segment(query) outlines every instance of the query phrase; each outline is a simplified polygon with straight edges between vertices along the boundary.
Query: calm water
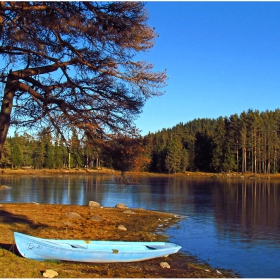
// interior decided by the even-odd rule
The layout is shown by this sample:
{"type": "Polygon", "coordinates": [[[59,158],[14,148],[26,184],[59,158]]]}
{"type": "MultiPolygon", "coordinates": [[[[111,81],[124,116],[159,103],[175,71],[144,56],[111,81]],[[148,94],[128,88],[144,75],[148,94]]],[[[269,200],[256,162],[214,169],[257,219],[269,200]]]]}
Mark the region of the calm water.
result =
{"type": "Polygon", "coordinates": [[[220,268],[231,269],[247,278],[280,278],[280,181],[258,180],[222,180],[178,178],[146,177],[140,179],[140,185],[126,188],[119,188],[115,185],[111,176],[105,175],[79,176],[66,176],[42,177],[0,178],[0,184],[9,186],[10,189],[0,191],[0,203],[11,202],[29,202],[36,201],[40,203],[88,205],[88,201],[92,200],[97,201],[104,206],[113,207],[121,201],[132,208],[142,208],[170,212],[187,216],[181,223],[179,228],[173,227],[166,233],[170,236],[170,240],[182,246],[182,251],[196,256],[203,261],[208,262],[211,266],[220,268]]]}

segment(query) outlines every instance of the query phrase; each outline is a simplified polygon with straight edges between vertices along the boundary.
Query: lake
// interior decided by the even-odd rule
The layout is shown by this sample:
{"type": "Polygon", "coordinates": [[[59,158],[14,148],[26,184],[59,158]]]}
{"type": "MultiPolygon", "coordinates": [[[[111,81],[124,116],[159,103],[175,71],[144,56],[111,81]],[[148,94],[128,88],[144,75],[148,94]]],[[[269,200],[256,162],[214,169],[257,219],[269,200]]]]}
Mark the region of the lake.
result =
{"type": "Polygon", "coordinates": [[[31,176],[15,177],[0,177],[0,185],[7,185],[10,189],[0,190],[0,203],[11,202],[35,202],[50,204],[65,204],[88,205],[89,200],[94,200],[107,207],[114,207],[117,203],[122,202],[132,208],[141,208],[169,212],[182,215],[186,218],[180,222],[178,226],[173,227],[168,230],[169,240],[182,246],[182,251],[195,256],[214,267],[218,268],[231,269],[245,278],[280,278],[280,180],[264,179],[220,179],[177,177],[140,177],[139,185],[121,188],[116,185],[111,175],[70,175],[35,177],[31,176]]]}

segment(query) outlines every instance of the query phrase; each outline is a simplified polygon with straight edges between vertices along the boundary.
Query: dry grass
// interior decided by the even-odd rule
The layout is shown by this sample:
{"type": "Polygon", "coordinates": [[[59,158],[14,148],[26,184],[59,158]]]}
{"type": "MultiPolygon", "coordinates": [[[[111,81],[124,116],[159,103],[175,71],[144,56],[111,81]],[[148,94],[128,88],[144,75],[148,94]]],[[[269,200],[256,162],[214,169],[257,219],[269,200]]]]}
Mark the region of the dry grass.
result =
{"type": "Polygon", "coordinates": [[[136,214],[125,214],[123,209],[109,208],[97,208],[91,209],[87,206],[63,205],[49,205],[26,203],[18,204],[2,204],[0,207],[0,278],[43,278],[42,273],[47,269],[57,270],[59,278],[197,278],[210,278],[233,277],[228,272],[224,271],[219,275],[216,270],[204,265],[200,265],[192,258],[181,253],[174,254],[164,258],[159,258],[147,261],[130,263],[112,263],[108,264],[92,263],[37,261],[26,259],[20,256],[13,242],[13,232],[16,231],[44,238],[65,239],[115,240],[132,241],[162,241],[166,240],[166,236],[155,233],[161,223],[165,227],[169,227],[178,222],[178,218],[172,214],[164,213],[153,211],[148,211],[141,209],[132,209],[136,214]],[[82,219],[71,219],[66,216],[67,212],[75,212],[81,215],[82,219]],[[163,261],[167,262],[171,265],[171,269],[163,268],[158,264],[163,261]],[[125,225],[128,231],[121,231],[116,228],[121,224],[125,225]],[[96,221],[89,219],[93,216],[97,216],[101,217],[101,221],[96,221]]]}
{"type": "MultiPolygon", "coordinates": [[[[224,173],[226,172],[220,173],[196,172],[191,172],[188,171],[174,174],[151,173],[149,172],[126,172],[127,177],[131,177],[136,181],[138,177],[145,176],[150,176],[158,177],[156,176],[165,177],[177,177],[200,178],[206,178],[229,179],[280,179],[280,173],[272,174],[257,174],[248,172],[244,174],[238,172],[224,173]]],[[[117,180],[120,179],[121,172],[116,171],[111,169],[104,168],[96,170],[92,169],[77,169],[73,168],[69,170],[70,169],[38,169],[26,168],[12,169],[6,168],[8,169],[0,169],[0,176],[6,177],[7,176],[20,176],[31,175],[35,176],[54,175],[59,175],[63,174],[76,175],[85,174],[83,175],[92,174],[109,174],[115,176],[117,180]]]]}

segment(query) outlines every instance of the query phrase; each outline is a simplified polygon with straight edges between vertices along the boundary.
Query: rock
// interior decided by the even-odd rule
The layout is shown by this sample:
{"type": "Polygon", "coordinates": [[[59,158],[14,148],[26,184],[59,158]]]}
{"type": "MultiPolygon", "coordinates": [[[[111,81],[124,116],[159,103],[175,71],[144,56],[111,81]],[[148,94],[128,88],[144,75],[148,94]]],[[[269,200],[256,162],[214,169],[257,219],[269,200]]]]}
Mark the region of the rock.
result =
{"type": "Polygon", "coordinates": [[[160,265],[162,268],[170,268],[170,265],[166,262],[161,262],[160,265]]]}
{"type": "Polygon", "coordinates": [[[119,225],[118,228],[120,230],[126,231],[127,230],[125,226],[123,225],[119,225]]]}
{"type": "Polygon", "coordinates": [[[67,215],[66,216],[69,218],[74,219],[78,219],[82,218],[80,214],[73,212],[69,212],[65,214],[67,215]]]}
{"type": "Polygon", "coordinates": [[[116,208],[124,209],[128,209],[129,207],[122,203],[118,203],[115,207],[116,208]]]}
{"type": "Polygon", "coordinates": [[[89,201],[89,207],[92,208],[100,208],[101,207],[100,203],[93,201],[89,201]]]}
{"type": "Polygon", "coordinates": [[[93,216],[89,219],[91,220],[96,221],[100,221],[103,219],[99,216],[93,216]]]}
{"type": "Polygon", "coordinates": [[[44,277],[49,278],[55,278],[53,277],[58,276],[58,273],[56,271],[49,269],[47,269],[43,274],[44,277]]]}
{"type": "Polygon", "coordinates": [[[127,214],[136,214],[134,211],[130,210],[126,210],[122,213],[127,214]]]}

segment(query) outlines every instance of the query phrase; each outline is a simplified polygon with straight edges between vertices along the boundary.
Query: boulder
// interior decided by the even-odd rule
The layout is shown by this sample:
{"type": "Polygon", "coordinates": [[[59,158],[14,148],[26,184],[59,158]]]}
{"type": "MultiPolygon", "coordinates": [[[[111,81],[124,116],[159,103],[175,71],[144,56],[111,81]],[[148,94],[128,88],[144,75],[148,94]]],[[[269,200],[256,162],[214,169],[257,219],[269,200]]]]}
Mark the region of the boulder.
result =
{"type": "Polygon", "coordinates": [[[89,207],[92,208],[100,208],[101,207],[100,203],[93,201],[89,201],[89,207]]]}
{"type": "Polygon", "coordinates": [[[73,212],[69,212],[65,214],[67,215],[66,216],[69,218],[74,219],[78,219],[82,218],[80,214],[73,212]]]}
{"type": "Polygon", "coordinates": [[[127,209],[130,208],[123,203],[119,203],[114,207],[117,208],[123,209],[127,209]]]}

